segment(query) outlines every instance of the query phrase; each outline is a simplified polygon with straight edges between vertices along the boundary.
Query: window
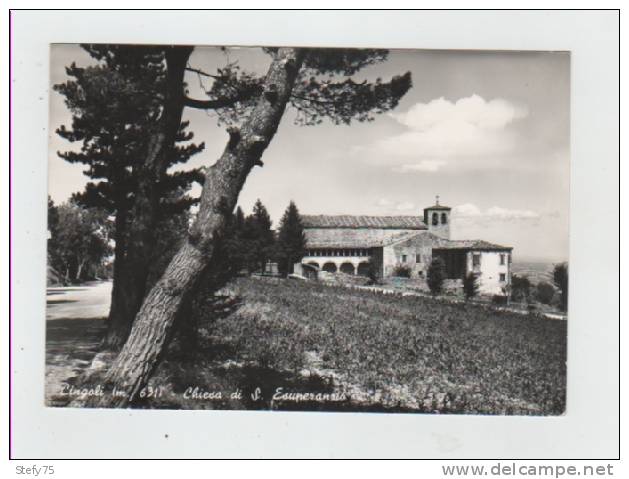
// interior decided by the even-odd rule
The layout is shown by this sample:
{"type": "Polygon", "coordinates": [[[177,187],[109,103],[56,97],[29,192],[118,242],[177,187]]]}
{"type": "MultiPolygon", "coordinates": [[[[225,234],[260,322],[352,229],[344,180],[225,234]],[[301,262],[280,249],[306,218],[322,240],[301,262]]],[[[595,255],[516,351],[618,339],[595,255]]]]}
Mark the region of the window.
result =
{"type": "Polygon", "coordinates": [[[505,254],[500,254],[500,265],[505,265],[505,254]]]}
{"type": "Polygon", "coordinates": [[[434,212],[432,216],[432,224],[433,226],[437,226],[439,223],[439,218],[438,213],[434,212]]]}
{"type": "Polygon", "coordinates": [[[474,253],[472,256],[472,264],[474,267],[479,266],[480,266],[481,258],[481,257],[480,253],[474,253]]]}
{"type": "Polygon", "coordinates": [[[446,213],[442,213],[441,216],[441,223],[445,225],[446,223],[447,225],[448,218],[447,220],[447,215],[446,213]]]}
{"type": "Polygon", "coordinates": [[[402,263],[406,263],[407,261],[407,255],[402,255],[402,263]]]}
{"type": "Polygon", "coordinates": [[[506,282],[506,274],[504,273],[500,273],[500,282],[506,282]]]}
{"type": "Polygon", "coordinates": [[[420,254],[416,254],[416,258],[415,259],[416,263],[420,263],[422,262],[421,260],[421,256],[420,254]]]}

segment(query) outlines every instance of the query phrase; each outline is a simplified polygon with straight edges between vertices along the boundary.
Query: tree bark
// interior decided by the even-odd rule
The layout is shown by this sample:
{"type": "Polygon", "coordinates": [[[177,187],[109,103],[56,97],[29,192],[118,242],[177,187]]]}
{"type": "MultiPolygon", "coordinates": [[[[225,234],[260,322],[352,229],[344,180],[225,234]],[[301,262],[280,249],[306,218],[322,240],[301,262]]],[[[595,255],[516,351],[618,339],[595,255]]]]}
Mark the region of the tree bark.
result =
{"type": "Polygon", "coordinates": [[[80,282],[81,280],[82,271],[85,264],[86,260],[85,258],[81,258],[83,259],[79,260],[78,265],[76,277],[77,282],[80,282]]]}
{"type": "Polygon", "coordinates": [[[146,383],[157,364],[161,354],[173,331],[173,325],[184,304],[193,292],[199,279],[210,264],[218,241],[223,233],[228,217],[234,209],[239,194],[249,173],[255,164],[261,164],[260,159],[276,132],[293,88],[304,54],[301,49],[279,48],[270,66],[264,82],[264,93],[239,131],[230,130],[230,141],[218,161],[206,171],[198,215],[187,240],[171,261],[160,279],[147,295],[134,322],[128,339],[106,377],[106,383],[128,393],[125,397],[102,396],[96,403],[101,406],[125,406],[134,401],[146,383]]]}
{"type": "Polygon", "coordinates": [[[119,263],[120,273],[117,277],[115,272],[108,331],[103,343],[104,348],[119,349],[126,340],[146,292],[146,284],[155,243],[155,235],[160,199],[159,182],[166,172],[167,159],[174,146],[176,135],[180,127],[184,105],[183,81],[186,65],[193,48],[186,46],[174,46],[167,49],[165,55],[167,65],[164,108],[157,126],[157,131],[151,136],[145,161],[139,168],[137,191],[130,215],[124,260],[119,263]]]}
{"type": "Polygon", "coordinates": [[[115,243],[113,273],[113,283],[111,297],[111,304],[108,319],[108,327],[107,332],[103,341],[103,346],[108,349],[115,349],[121,347],[128,335],[132,320],[128,321],[129,314],[126,310],[127,306],[126,294],[128,289],[125,279],[126,278],[125,267],[126,244],[127,228],[127,219],[126,206],[119,200],[116,212],[115,223],[115,243]]]}

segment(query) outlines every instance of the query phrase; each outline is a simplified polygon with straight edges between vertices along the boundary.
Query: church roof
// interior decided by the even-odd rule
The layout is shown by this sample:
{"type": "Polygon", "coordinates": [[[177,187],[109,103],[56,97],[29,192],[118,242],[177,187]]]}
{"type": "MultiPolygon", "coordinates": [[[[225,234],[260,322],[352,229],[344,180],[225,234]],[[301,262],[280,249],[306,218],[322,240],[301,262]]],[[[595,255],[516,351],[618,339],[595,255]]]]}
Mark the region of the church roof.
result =
{"type": "Polygon", "coordinates": [[[411,238],[420,234],[427,234],[427,231],[414,231],[402,232],[384,229],[354,228],[321,228],[317,229],[305,229],[306,242],[308,248],[369,248],[384,246],[411,238]]]}
{"type": "Polygon", "coordinates": [[[424,210],[451,210],[451,207],[446,206],[437,204],[435,204],[435,205],[424,208],[424,210]]]}
{"type": "Polygon", "coordinates": [[[484,240],[441,240],[438,244],[434,246],[434,249],[443,249],[474,250],[492,250],[509,251],[514,248],[491,243],[484,240]]]}
{"type": "Polygon", "coordinates": [[[417,230],[426,230],[427,228],[421,216],[391,216],[337,215],[301,215],[303,228],[340,228],[363,229],[394,229],[417,230]]]}

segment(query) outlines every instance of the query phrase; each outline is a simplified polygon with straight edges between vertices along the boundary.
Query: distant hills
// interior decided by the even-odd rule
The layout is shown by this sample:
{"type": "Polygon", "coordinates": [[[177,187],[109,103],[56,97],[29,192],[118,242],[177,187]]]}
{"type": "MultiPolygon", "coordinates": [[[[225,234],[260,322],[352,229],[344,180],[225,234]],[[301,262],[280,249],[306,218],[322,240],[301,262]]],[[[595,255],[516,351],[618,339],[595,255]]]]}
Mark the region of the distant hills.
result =
{"type": "Polygon", "coordinates": [[[543,281],[553,284],[553,277],[552,275],[554,267],[557,263],[536,261],[514,261],[512,265],[512,273],[521,276],[527,276],[532,283],[536,284],[543,281]]]}

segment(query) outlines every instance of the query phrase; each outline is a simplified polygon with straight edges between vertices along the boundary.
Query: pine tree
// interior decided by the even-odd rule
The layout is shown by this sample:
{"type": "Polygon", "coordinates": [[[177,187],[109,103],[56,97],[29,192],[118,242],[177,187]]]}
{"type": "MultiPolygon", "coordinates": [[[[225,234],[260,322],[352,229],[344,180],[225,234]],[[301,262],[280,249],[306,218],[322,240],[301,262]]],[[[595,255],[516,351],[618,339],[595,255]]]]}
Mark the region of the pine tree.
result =
{"type": "Polygon", "coordinates": [[[254,205],[252,214],[247,217],[245,221],[245,232],[244,236],[245,242],[245,246],[251,253],[248,265],[250,272],[262,272],[273,253],[275,238],[269,213],[266,208],[262,203],[260,199],[257,199],[254,205]]]}
{"type": "MultiPolygon", "coordinates": [[[[183,104],[196,108],[216,107],[244,97],[251,102],[236,114],[237,122],[228,128],[229,140],[220,158],[206,170],[199,211],[186,241],[175,255],[161,278],[146,296],[128,339],[106,376],[106,382],[129,393],[126,397],[105,396],[94,401],[101,406],[125,405],[135,400],[153,372],[172,333],[176,318],[185,308],[199,280],[215,264],[215,256],[220,254],[220,242],[246,179],[254,166],[262,166],[261,158],[277,131],[288,105],[297,110],[297,122],[304,125],[317,125],[326,118],[334,124],[349,124],[353,121],[371,121],[375,115],[392,110],[412,85],[410,72],[394,77],[387,83],[378,78],[374,81],[355,81],[350,77],[363,68],[387,60],[387,50],[318,49],[304,48],[265,48],[271,60],[267,73],[239,88],[237,81],[232,99],[200,101],[186,98],[182,81],[170,81],[172,97],[183,97],[183,104]]],[[[169,146],[166,137],[152,134],[152,140],[161,148],[169,146]]],[[[184,69],[180,61],[170,63],[167,59],[168,70],[184,69]]],[[[173,113],[165,112],[163,121],[172,120],[173,113]]]]}
{"type": "Polygon", "coordinates": [[[220,265],[216,269],[221,271],[222,275],[220,281],[215,276],[210,280],[216,284],[204,285],[210,288],[205,291],[210,291],[222,286],[227,281],[240,273],[244,270],[249,270],[252,259],[252,242],[245,238],[246,226],[246,220],[242,209],[238,206],[235,213],[231,217],[227,224],[223,238],[220,247],[222,251],[220,265]]]}
{"type": "Polygon", "coordinates": [[[305,254],[306,242],[305,234],[298,209],[293,201],[291,201],[284,214],[280,222],[276,251],[277,251],[278,265],[281,274],[286,275],[293,272],[293,265],[301,260],[305,254]]]}
{"type": "MultiPolygon", "coordinates": [[[[74,64],[65,69],[71,79],[54,87],[65,99],[65,103],[73,115],[71,129],[62,124],[56,131],[64,139],[82,144],[80,151],[58,152],[59,156],[68,162],[83,164],[88,167],[83,173],[91,179],[82,192],[75,193],[72,198],[74,202],[90,208],[94,207],[103,208],[115,217],[114,238],[114,282],[106,343],[113,347],[120,346],[124,341],[143,298],[152,266],[154,274],[161,275],[161,271],[155,271],[155,251],[164,249],[157,239],[165,237],[156,233],[167,229],[177,215],[185,215],[189,207],[198,200],[185,194],[194,181],[201,182],[203,177],[199,169],[167,173],[167,168],[185,162],[205,147],[191,143],[194,134],[186,131],[187,122],[180,122],[171,147],[158,174],[151,174],[143,161],[151,147],[149,131],[154,131],[163,108],[167,85],[164,48],[158,47],[83,45],[85,49],[99,64],[82,69],[74,64]],[[151,188],[152,206],[142,207],[140,187],[143,182],[151,188]]],[[[164,263],[164,254],[158,256],[164,263]]]]}

